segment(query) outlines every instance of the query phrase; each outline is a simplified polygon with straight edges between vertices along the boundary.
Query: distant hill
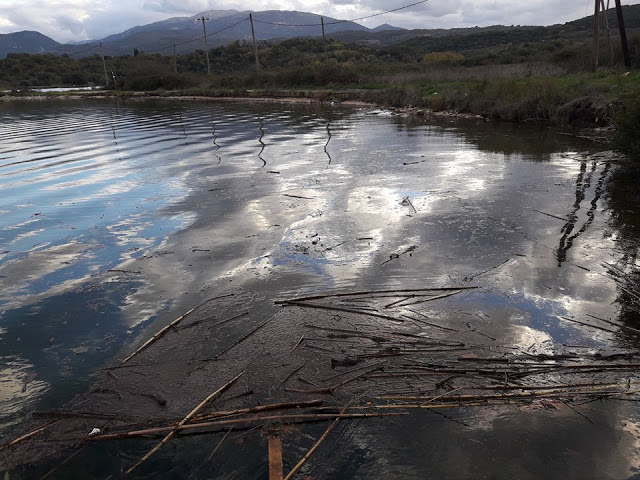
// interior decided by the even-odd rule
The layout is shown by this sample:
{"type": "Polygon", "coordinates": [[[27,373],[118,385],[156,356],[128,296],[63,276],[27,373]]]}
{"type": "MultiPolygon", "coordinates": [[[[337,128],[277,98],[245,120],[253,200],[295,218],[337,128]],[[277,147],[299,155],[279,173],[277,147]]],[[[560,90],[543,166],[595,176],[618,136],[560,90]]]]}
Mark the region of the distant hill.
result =
{"type": "MultiPolygon", "coordinates": [[[[321,36],[321,16],[307,12],[273,10],[256,12],[229,10],[204,11],[191,17],[176,17],[146,25],[133,27],[121,33],[109,36],[93,43],[102,42],[105,54],[110,55],[132,54],[134,49],[151,53],[163,47],[168,47],[158,53],[172,54],[174,43],[178,54],[204,48],[202,24],[198,19],[204,16],[209,19],[205,24],[207,35],[207,44],[209,48],[227,44],[237,40],[252,41],[250,24],[248,20],[249,13],[253,13],[256,37],[258,41],[282,40],[291,38],[321,36]]],[[[325,34],[330,35],[345,31],[371,31],[368,28],[353,22],[347,22],[329,17],[323,17],[325,24],[325,34]]],[[[87,49],[90,44],[68,46],[67,54],[87,49]]]]}
{"type": "MultiPolygon", "coordinates": [[[[353,31],[337,33],[334,38],[344,41],[360,43],[375,46],[387,46],[397,44],[405,44],[410,47],[423,47],[429,50],[437,51],[444,50],[462,50],[472,48],[481,48],[508,43],[531,42],[548,39],[569,38],[574,40],[587,41],[591,39],[593,26],[593,15],[565,23],[548,26],[510,26],[498,25],[483,27],[478,27],[442,29],[388,30],[376,31],[353,31]],[[454,36],[467,38],[449,38],[454,36]]],[[[640,5],[623,6],[623,11],[628,37],[640,33],[640,5]]],[[[615,8],[611,8],[606,12],[607,20],[612,35],[618,36],[618,26],[615,8]]]]}
{"type": "Polygon", "coordinates": [[[0,58],[4,58],[9,53],[43,53],[59,47],[62,45],[54,40],[36,31],[23,31],[7,34],[0,34],[0,58]]]}
{"type": "Polygon", "coordinates": [[[391,30],[398,31],[406,31],[406,29],[399,27],[393,26],[385,23],[385,24],[380,25],[371,30],[372,32],[391,31],[391,30]]]}
{"type": "MultiPolygon", "coordinates": [[[[321,16],[308,12],[272,10],[255,12],[231,10],[211,10],[187,17],[175,17],[145,25],[137,26],[120,33],[90,42],[63,45],[37,32],[19,32],[0,36],[0,58],[4,58],[7,53],[42,53],[92,55],[98,52],[98,43],[102,42],[105,55],[114,56],[133,53],[135,49],[144,52],[171,55],[174,43],[178,54],[205,48],[202,38],[202,23],[197,19],[206,16],[207,46],[213,48],[236,41],[251,41],[251,31],[248,19],[249,13],[253,14],[256,37],[259,42],[274,42],[297,37],[321,37],[321,16]]],[[[323,17],[326,35],[337,40],[376,46],[405,45],[409,48],[421,48],[428,51],[461,50],[489,48],[493,46],[522,42],[531,42],[561,39],[588,41],[592,33],[593,18],[589,16],[571,22],[546,27],[538,26],[508,26],[498,25],[483,27],[444,29],[424,29],[408,30],[386,24],[371,29],[353,22],[343,21],[329,17],[323,17]]],[[[630,36],[640,31],[640,5],[623,6],[626,26],[630,36]]],[[[607,18],[613,34],[617,36],[617,20],[614,8],[607,11],[607,18]]]]}

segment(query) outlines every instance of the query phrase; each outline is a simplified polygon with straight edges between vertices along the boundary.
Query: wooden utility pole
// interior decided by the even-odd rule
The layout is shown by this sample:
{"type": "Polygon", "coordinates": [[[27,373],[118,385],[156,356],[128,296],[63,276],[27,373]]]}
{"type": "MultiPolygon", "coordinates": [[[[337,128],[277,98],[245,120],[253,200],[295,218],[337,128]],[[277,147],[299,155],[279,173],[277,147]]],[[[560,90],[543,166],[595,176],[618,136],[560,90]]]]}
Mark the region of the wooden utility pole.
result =
{"type": "Polygon", "coordinates": [[[630,69],[631,63],[628,46],[626,32],[623,15],[622,8],[620,0],[615,0],[616,10],[621,41],[621,45],[622,49],[625,66],[630,69]]]}
{"type": "Polygon", "coordinates": [[[598,70],[599,52],[599,22],[600,4],[600,0],[596,0],[595,5],[595,11],[593,19],[594,24],[593,29],[593,42],[592,61],[592,65],[591,69],[594,73],[598,70]]]}
{"type": "Polygon", "coordinates": [[[210,19],[203,15],[203,16],[197,19],[197,20],[202,22],[203,30],[203,37],[204,41],[205,53],[207,65],[207,71],[210,76],[211,72],[209,56],[209,53],[207,43],[207,36],[206,32],[205,21],[210,19]]]}
{"type": "Polygon", "coordinates": [[[174,73],[176,73],[178,72],[177,67],[177,63],[176,48],[176,44],[173,44],[173,57],[174,73]]]}
{"type": "Polygon", "coordinates": [[[321,22],[322,32],[323,40],[326,42],[325,30],[324,21],[323,17],[321,17],[321,22]]]}
{"type": "Polygon", "coordinates": [[[255,33],[253,18],[251,13],[250,12],[249,17],[251,26],[251,30],[253,41],[254,50],[255,58],[255,66],[257,71],[259,71],[261,67],[260,68],[260,63],[259,61],[257,45],[255,33]]]}
{"type": "Polygon", "coordinates": [[[103,46],[102,42],[99,43],[100,49],[100,53],[102,60],[104,71],[106,86],[110,85],[109,84],[109,78],[107,72],[106,64],[103,52],[103,46]]]}

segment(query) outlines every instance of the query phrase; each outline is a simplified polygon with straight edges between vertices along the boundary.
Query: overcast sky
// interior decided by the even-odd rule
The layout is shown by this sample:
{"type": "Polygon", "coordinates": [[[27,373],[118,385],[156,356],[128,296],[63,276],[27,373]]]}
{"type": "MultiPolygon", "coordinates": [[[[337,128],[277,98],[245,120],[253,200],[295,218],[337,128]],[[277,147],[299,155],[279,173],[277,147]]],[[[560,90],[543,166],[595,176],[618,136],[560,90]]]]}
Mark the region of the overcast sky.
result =
{"type": "MultiPolygon", "coordinates": [[[[60,42],[78,41],[90,39],[99,39],[111,34],[121,32],[136,25],[141,25],[175,16],[190,16],[210,9],[261,10],[275,9],[305,11],[343,19],[357,18],[414,3],[419,0],[192,0],[0,0],[0,34],[24,30],[36,30],[60,42]]],[[[593,11],[594,0],[451,0],[431,0],[425,3],[394,13],[359,22],[369,27],[374,27],[382,23],[386,23],[407,28],[444,28],[491,25],[495,24],[516,25],[546,25],[565,22],[586,16],[593,11]]],[[[640,0],[623,0],[623,5],[638,4],[640,0]]]]}

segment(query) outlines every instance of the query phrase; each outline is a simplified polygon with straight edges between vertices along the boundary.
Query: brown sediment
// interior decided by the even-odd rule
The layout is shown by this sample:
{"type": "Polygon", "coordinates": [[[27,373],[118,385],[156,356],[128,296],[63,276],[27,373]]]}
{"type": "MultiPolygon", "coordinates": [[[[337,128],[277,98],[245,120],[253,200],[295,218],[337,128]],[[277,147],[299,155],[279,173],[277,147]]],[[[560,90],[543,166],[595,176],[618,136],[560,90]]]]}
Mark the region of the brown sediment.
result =
{"type": "MultiPolygon", "coordinates": [[[[129,472],[146,467],[142,464],[162,447],[187,431],[227,433],[210,455],[216,452],[232,426],[259,426],[271,440],[265,457],[277,479],[280,474],[281,455],[286,455],[287,425],[314,422],[332,422],[321,437],[285,478],[291,478],[324,442],[339,423],[360,420],[377,423],[390,416],[410,415],[420,410],[438,411],[466,407],[506,407],[556,400],[573,409],[576,401],[603,400],[640,400],[638,384],[627,376],[639,368],[634,350],[607,355],[567,350],[537,356],[513,345],[504,345],[506,353],[496,357],[494,341],[489,349],[484,336],[466,327],[467,317],[453,314],[449,305],[472,290],[446,286],[416,290],[368,291],[312,296],[279,302],[283,309],[270,318],[258,318],[250,313],[221,317],[191,309],[178,319],[189,322],[179,330],[167,327],[136,351],[135,368],[119,368],[117,376],[105,374],[90,391],[69,403],[63,410],[47,413],[55,418],[51,423],[25,425],[25,433],[0,449],[0,464],[9,468],[49,458],[66,458],[64,453],[97,441],[133,440],[163,433],[162,439],[145,455],[123,467],[129,472]],[[437,324],[400,321],[402,315],[427,316],[419,310],[435,304],[441,309],[437,324]],[[390,297],[408,299],[418,291],[428,291],[432,301],[405,309],[400,302],[388,308],[390,297]],[[357,299],[367,310],[350,311],[337,306],[342,298],[357,299]],[[146,398],[163,398],[164,402],[149,402],[146,398]],[[303,348],[321,342],[324,348],[303,348]],[[100,433],[89,434],[98,426],[100,433]]],[[[220,297],[210,302],[223,302],[229,299],[220,297]]]]}

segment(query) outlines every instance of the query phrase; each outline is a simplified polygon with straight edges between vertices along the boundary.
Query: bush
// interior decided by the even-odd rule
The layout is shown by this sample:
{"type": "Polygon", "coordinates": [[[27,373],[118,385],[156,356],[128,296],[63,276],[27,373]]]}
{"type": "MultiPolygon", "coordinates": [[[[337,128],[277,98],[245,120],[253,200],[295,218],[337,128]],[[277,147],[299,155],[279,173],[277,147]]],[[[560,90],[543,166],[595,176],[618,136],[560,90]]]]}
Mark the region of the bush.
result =
{"type": "Polygon", "coordinates": [[[466,59],[465,58],[464,55],[449,51],[444,52],[434,52],[425,54],[422,58],[422,62],[426,64],[446,64],[459,63],[466,59]]]}
{"type": "Polygon", "coordinates": [[[626,99],[620,104],[615,113],[613,119],[616,130],[613,140],[613,146],[619,151],[626,154],[636,161],[640,161],[640,135],[637,133],[640,132],[640,101],[637,97],[632,99],[626,99]]]}
{"type": "Polygon", "coordinates": [[[119,81],[118,88],[126,90],[140,91],[161,90],[173,90],[194,87],[200,83],[197,78],[187,75],[169,74],[163,75],[140,75],[127,77],[119,81]]]}

